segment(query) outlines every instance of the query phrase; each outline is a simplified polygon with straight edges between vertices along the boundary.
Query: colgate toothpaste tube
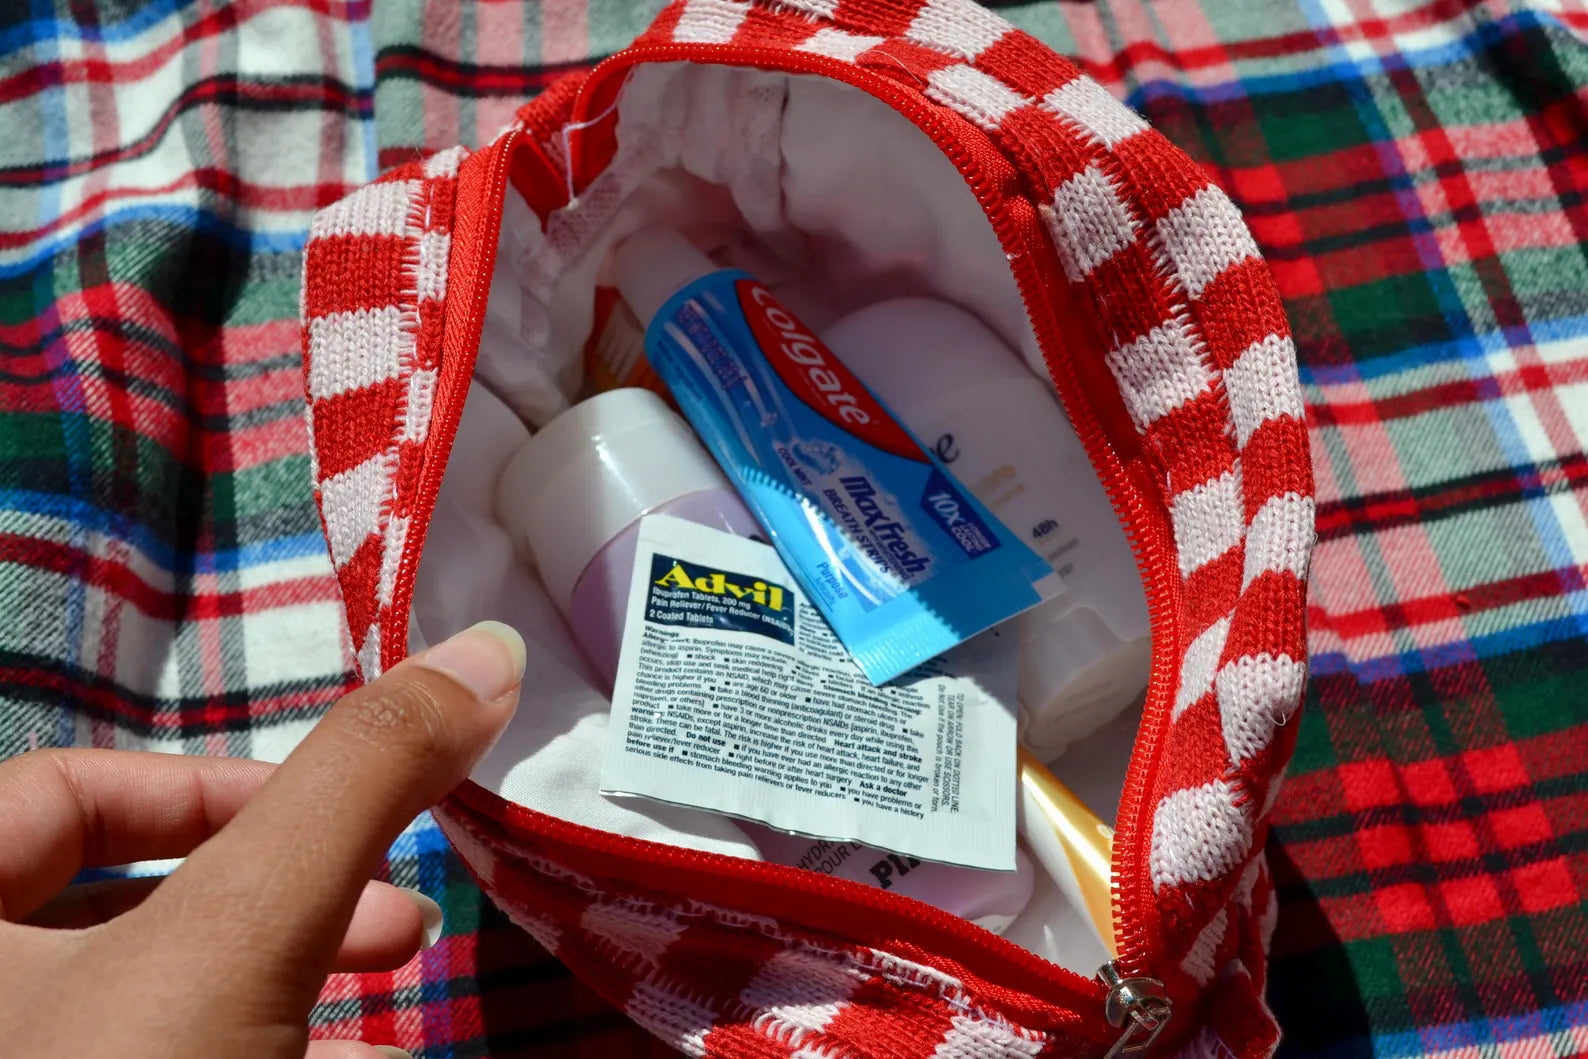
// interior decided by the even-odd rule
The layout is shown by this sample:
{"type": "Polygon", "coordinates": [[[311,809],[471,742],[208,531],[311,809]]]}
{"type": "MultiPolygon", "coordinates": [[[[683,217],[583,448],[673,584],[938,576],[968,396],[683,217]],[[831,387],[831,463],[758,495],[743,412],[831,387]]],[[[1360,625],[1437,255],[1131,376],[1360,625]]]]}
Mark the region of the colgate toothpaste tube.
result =
{"type": "MultiPolygon", "coordinates": [[[[740,270],[719,269],[676,232],[652,228],[627,239],[616,251],[617,286],[646,327],[647,357],[711,452],[727,472],[781,556],[870,681],[879,684],[1058,593],[1063,585],[1048,563],[1003,526],[765,286],[740,270]]],[[[898,371],[909,371],[907,353],[901,353],[898,371]]]]}

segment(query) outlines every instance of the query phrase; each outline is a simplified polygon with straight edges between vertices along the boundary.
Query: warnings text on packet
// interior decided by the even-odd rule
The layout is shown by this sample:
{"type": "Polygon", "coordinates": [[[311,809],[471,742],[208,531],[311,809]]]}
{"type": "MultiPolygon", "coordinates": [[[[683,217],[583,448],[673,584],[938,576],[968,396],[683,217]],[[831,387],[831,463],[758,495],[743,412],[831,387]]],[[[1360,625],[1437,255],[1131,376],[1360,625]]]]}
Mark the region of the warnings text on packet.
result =
{"type": "MultiPolygon", "coordinates": [[[[819,665],[749,643],[702,641],[650,625],[644,630],[625,746],[626,751],[823,798],[843,800],[915,818],[937,811],[958,812],[963,696],[948,693],[932,703],[911,687],[874,688],[855,668],[819,665]]],[[[798,626],[801,634],[821,618],[803,602],[798,626]]]]}

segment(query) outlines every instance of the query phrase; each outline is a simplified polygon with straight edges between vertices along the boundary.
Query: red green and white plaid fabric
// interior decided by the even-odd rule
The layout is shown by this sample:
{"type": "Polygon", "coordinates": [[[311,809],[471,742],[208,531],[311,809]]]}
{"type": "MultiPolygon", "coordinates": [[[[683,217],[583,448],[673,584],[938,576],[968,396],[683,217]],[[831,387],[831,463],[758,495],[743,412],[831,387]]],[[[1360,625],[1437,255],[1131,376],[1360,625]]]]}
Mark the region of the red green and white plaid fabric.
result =
{"type": "MultiPolygon", "coordinates": [[[[1312,435],[1319,535],[1309,604],[1312,686],[1269,844],[1280,904],[1269,991],[1293,1054],[1571,1054],[1588,1049],[1588,710],[1577,687],[1587,662],[1583,488],[1588,267],[1582,248],[1588,19],[1574,7],[1483,2],[1105,2],[1007,5],[1000,12],[1134,106],[1232,197],[1271,267],[1294,333],[1312,435]]],[[[302,5],[160,1],[140,6],[33,3],[0,11],[0,391],[0,753],[71,742],[278,757],[352,677],[335,582],[311,502],[298,354],[296,286],[310,214],[391,167],[457,143],[484,144],[555,73],[621,47],[649,23],[655,7],[570,0],[302,5]]],[[[427,820],[394,847],[389,873],[442,899],[450,926],[441,944],[398,974],[339,980],[317,1015],[321,1032],[397,1042],[431,1056],[660,1054],[617,1014],[541,958],[475,892],[427,820]]]]}

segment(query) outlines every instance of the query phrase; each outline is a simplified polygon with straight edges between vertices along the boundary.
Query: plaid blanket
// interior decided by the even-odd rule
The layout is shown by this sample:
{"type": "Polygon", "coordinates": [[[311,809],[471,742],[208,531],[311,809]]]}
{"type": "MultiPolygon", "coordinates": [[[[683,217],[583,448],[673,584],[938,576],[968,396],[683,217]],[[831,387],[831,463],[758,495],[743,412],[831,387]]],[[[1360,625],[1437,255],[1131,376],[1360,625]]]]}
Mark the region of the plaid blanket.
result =
{"type": "MultiPolygon", "coordinates": [[[[1067,54],[1204,164],[1243,209],[1287,300],[1309,403],[1319,504],[1311,616],[1312,685],[1271,846],[1281,903],[1271,993],[1295,1056],[1588,1053],[1588,736],[1588,507],[1588,11],[1494,0],[1101,0],[1003,5],[1005,16],[1067,54]]],[[[123,746],[280,759],[353,677],[333,578],[310,497],[297,330],[298,261],[310,213],[390,166],[456,143],[482,143],[552,77],[618,49],[647,24],[656,1],[258,0],[38,1],[0,5],[0,705],[0,756],[43,745],[123,746]]],[[[316,1014],[316,1033],[397,1043],[427,1056],[661,1054],[483,903],[429,820],[419,819],[392,850],[386,873],[443,901],[448,935],[399,973],[336,978],[316,1014]]]]}

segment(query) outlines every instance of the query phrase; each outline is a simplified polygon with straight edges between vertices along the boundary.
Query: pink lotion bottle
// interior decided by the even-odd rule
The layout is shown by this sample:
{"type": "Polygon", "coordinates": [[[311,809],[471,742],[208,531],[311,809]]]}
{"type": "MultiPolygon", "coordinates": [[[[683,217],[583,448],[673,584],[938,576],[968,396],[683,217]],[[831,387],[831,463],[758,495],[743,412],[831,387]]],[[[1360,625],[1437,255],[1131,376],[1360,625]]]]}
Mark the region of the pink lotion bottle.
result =
{"type": "Polygon", "coordinates": [[[640,521],[646,514],[665,514],[747,537],[759,534],[759,526],[686,423],[655,394],[644,389],[621,389],[599,394],[561,413],[523,444],[506,465],[497,485],[496,504],[500,520],[533,560],[550,597],[569,622],[576,639],[610,694],[618,663],[640,521]]]}

